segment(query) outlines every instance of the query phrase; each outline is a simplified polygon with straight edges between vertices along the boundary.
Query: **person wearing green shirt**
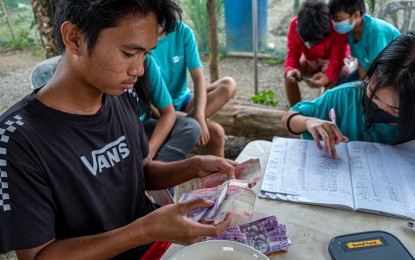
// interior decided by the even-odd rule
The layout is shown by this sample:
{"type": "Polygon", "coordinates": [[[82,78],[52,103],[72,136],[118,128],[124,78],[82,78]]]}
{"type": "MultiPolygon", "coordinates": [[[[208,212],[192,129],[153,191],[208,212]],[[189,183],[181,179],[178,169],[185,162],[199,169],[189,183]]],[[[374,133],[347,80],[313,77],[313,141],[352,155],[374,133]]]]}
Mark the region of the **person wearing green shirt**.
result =
{"type": "Polygon", "coordinates": [[[399,30],[389,23],[383,20],[371,16],[365,13],[366,11],[364,0],[329,0],[330,14],[333,21],[333,26],[335,31],[341,34],[348,34],[348,44],[349,44],[352,56],[358,60],[358,67],[356,72],[352,73],[350,80],[357,79],[363,79],[370,65],[377,56],[389,43],[400,35],[399,30]]]}
{"type": "MultiPolygon", "coordinates": [[[[190,117],[177,117],[170,94],[160,73],[160,70],[151,54],[147,54],[145,68],[145,72],[148,78],[149,84],[147,91],[148,96],[151,106],[151,115],[143,106],[140,112],[140,118],[143,123],[144,129],[149,139],[149,158],[156,160],[167,162],[177,161],[186,159],[199,140],[201,133],[201,129],[197,121],[190,117]]],[[[136,83],[136,91],[140,91],[136,83]]]]}
{"type": "Polygon", "coordinates": [[[181,21],[177,22],[176,30],[166,35],[159,40],[157,47],[151,51],[151,55],[153,56],[160,68],[161,74],[166,85],[173,100],[173,104],[179,116],[185,116],[195,118],[200,125],[202,133],[197,146],[204,146],[204,150],[205,154],[215,155],[224,158],[225,134],[223,127],[219,124],[209,119],[212,116],[218,111],[232,98],[236,95],[237,87],[237,83],[233,78],[228,76],[219,79],[209,85],[206,82],[195,36],[191,28],[186,24],[181,21]],[[193,93],[191,93],[188,84],[188,74],[190,74],[193,85],[193,93]]]}
{"type": "Polygon", "coordinates": [[[356,141],[364,141],[393,144],[398,144],[415,139],[415,105],[415,34],[411,32],[403,35],[391,42],[378,56],[369,67],[367,74],[368,80],[345,84],[328,91],[314,101],[308,101],[300,102],[289,110],[282,118],[282,126],[294,134],[301,134],[304,139],[314,139],[318,148],[323,149],[319,139],[323,140],[325,152],[337,159],[335,146],[341,142],[356,141]],[[336,113],[335,120],[329,116],[331,109],[336,113]]]}

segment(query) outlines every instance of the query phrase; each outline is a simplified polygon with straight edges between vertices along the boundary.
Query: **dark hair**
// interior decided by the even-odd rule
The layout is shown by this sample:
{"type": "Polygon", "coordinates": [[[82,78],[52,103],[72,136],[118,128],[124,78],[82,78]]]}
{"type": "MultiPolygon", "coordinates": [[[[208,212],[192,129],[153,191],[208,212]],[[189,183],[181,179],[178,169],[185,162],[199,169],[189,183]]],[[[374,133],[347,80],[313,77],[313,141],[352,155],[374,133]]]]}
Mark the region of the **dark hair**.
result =
{"type": "Polygon", "coordinates": [[[379,89],[391,88],[399,100],[399,106],[398,125],[399,131],[398,135],[390,144],[398,144],[415,139],[415,51],[415,35],[413,31],[402,35],[390,43],[377,57],[372,63],[368,69],[367,76],[370,80],[372,88],[372,96],[368,96],[371,100],[379,89]]]}
{"type": "Polygon", "coordinates": [[[177,17],[181,19],[181,10],[179,6],[171,0],[82,0],[57,0],[55,3],[55,12],[54,16],[55,22],[55,32],[57,37],[59,50],[64,53],[65,48],[60,31],[60,27],[65,21],[69,21],[76,25],[83,34],[85,40],[88,46],[88,52],[91,53],[102,30],[117,26],[121,20],[129,16],[138,15],[144,17],[153,12],[158,18],[158,22],[162,29],[162,33],[168,33],[175,30],[177,17]]]}
{"type": "Polygon", "coordinates": [[[330,15],[334,15],[342,11],[343,11],[349,14],[349,15],[353,15],[356,11],[359,11],[361,16],[362,15],[367,12],[366,11],[366,7],[364,1],[365,0],[330,0],[328,4],[328,5],[330,9],[330,15]]]}
{"type": "Polygon", "coordinates": [[[320,0],[308,0],[303,3],[301,8],[298,13],[297,28],[297,32],[303,41],[312,43],[313,44],[317,44],[321,42],[324,38],[330,34],[330,20],[329,9],[327,5],[324,1],[320,0]]]}
{"type": "MultiPolygon", "coordinates": [[[[101,32],[105,29],[115,27],[124,19],[136,15],[141,17],[145,17],[151,13],[156,14],[161,29],[160,33],[170,33],[176,29],[177,22],[177,18],[181,19],[181,10],[179,6],[171,0],[79,0],[57,0],[55,3],[55,12],[54,16],[55,22],[55,32],[57,37],[59,50],[63,53],[65,48],[60,30],[61,25],[66,21],[70,21],[78,27],[84,38],[87,43],[89,55],[91,54],[101,32]]],[[[149,81],[146,72],[137,81],[134,87],[140,100],[141,107],[147,114],[146,119],[150,114],[150,103],[148,95],[149,81]]]]}

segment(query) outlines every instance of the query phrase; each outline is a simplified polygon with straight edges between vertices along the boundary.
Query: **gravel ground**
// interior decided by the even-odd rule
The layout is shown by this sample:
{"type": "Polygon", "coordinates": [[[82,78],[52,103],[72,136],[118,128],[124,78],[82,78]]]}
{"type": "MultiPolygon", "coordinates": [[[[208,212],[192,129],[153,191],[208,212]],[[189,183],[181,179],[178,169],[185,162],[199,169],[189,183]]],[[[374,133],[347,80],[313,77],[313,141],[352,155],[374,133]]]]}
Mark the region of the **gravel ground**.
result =
{"type": "Polygon", "coordinates": [[[31,91],[29,76],[32,67],[33,67],[43,59],[34,56],[28,52],[8,52],[10,53],[1,54],[0,57],[0,112],[1,112],[19,100],[31,91]]]}

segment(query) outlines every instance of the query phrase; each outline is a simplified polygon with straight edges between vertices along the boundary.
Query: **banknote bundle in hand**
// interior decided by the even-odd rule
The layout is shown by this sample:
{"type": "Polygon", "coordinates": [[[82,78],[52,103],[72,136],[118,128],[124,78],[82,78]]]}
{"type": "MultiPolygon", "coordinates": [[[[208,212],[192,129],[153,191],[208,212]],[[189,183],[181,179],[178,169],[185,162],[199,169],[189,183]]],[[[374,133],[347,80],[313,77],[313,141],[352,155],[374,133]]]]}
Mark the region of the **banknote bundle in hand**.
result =
{"type": "Polygon", "coordinates": [[[228,228],[220,235],[216,237],[206,237],[206,240],[229,240],[245,244],[250,246],[265,254],[269,254],[288,249],[292,244],[286,233],[287,233],[286,226],[278,223],[276,216],[271,216],[238,226],[228,228]]]}
{"type": "Polygon", "coordinates": [[[203,178],[194,179],[178,189],[181,196],[179,201],[184,201],[197,198],[202,198],[216,202],[212,208],[201,208],[189,212],[189,216],[195,221],[205,220],[218,222],[224,219],[228,212],[250,219],[252,218],[256,197],[256,193],[247,187],[259,181],[261,177],[261,169],[259,159],[251,159],[235,166],[235,171],[236,179],[228,180],[226,173],[216,173],[203,178]]]}
{"type": "Polygon", "coordinates": [[[222,184],[215,187],[196,190],[191,191],[182,195],[179,201],[185,201],[197,198],[201,198],[215,202],[214,206],[207,208],[200,208],[193,210],[188,213],[189,217],[196,221],[213,221],[218,222],[224,219],[228,212],[250,219],[252,218],[256,197],[256,193],[252,190],[248,188],[249,182],[245,180],[232,179],[226,181],[222,184]]]}
{"type": "MultiPolygon", "coordinates": [[[[203,178],[197,178],[182,184],[178,186],[178,198],[184,193],[189,192],[193,190],[197,190],[207,188],[212,188],[222,184],[229,179],[225,173],[220,172],[208,176],[203,178]]],[[[259,159],[251,159],[235,166],[235,173],[236,179],[248,181],[249,184],[254,184],[261,179],[261,168],[259,159]]]]}

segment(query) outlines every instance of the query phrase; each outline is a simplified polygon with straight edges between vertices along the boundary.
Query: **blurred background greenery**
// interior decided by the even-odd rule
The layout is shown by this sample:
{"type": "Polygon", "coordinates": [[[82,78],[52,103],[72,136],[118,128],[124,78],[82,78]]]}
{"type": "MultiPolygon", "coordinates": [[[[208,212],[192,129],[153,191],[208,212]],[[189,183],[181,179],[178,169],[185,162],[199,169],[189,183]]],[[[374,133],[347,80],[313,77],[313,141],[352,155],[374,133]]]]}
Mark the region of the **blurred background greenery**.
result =
{"type": "MultiPolygon", "coordinates": [[[[0,0],[0,54],[12,50],[29,50],[40,56],[44,56],[44,53],[34,17],[31,4],[29,0],[0,0]]],[[[287,4],[288,0],[268,0],[268,28],[267,47],[262,52],[267,55],[268,61],[272,63],[272,59],[277,62],[281,62],[285,56],[285,41],[280,42],[274,39],[280,37],[284,37],[290,20],[294,15],[299,7],[305,0],[292,0],[290,10],[279,10],[278,14],[272,10],[283,2],[287,4]],[[279,21],[273,23],[271,18],[276,15],[283,16],[279,21]]],[[[208,0],[177,0],[184,10],[183,17],[184,21],[192,27],[195,33],[200,53],[204,55],[209,53],[209,45],[208,16],[206,6],[208,0]]],[[[224,0],[217,0],[217,21],[218,27],[219,49],[220,56],[228,56],[228,51],[226,48],[226,30],[224,0]]],[[[388,0],[367,0],[371,14],[375,15],[379,6],[388,0]]]]}
{"type": "Polygon", "coordinates": [[[0,0],[1,7],[0,10],[0,53],[2,53],[13,50],[29,50],[39,55],[43,55],[42,46],[32,10],[32,7],[29,0],[0,0]]]}

